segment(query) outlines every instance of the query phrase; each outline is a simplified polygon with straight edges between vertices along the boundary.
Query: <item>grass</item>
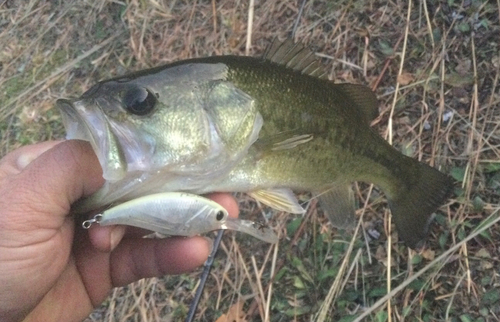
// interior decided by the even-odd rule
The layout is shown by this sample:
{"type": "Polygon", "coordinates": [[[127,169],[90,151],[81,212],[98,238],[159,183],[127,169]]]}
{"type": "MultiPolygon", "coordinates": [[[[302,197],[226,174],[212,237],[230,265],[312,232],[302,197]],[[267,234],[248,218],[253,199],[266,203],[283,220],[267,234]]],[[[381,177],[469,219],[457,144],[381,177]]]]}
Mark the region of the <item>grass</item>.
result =
{"type": "MultiPolygon", "coordinates": [[[[215,321],[242,300],[242,321],[494,321],[500,321],[500,249],[498,245],[500,226],[497,222],[500,198],[500,54],[498,49],[500,5],[499,0],[443,1],[341,1],[311,1],[307,2],[295,38],[312,47],[336,82],[364,83],[375,90],[380,100],[380,115],[372,125],[401,151],[451,174],[457,182],[453,197],[440,208],[425,248],[417,253],[399,244],[383,196],[369,185],[358,183],[356,191],[362,221],[355,234],[332,229],[314,200],[310,201],[307,195],[300,196],[308,204],[308,212],[303,217],[271,212],[240,195],[241,216],[256,219],[266,217],[282,238],[277,247],[262,243],[250,237],[227,233],[198,310],[197,321],[215,321]]],[[[53,106],[56,98],[78,96],[98,80],[186,58],[226,54],[261,55],[274,37],[285,38],[290,32],[298,12],[299,3],[283,0],[257,1],[254,7],[251,34],[247,30],[250,9],[246,1],[110,1],[90,2],[14,1],[0,2],[0,62],[0,154],[4,155],[18,146],[65,136],[60,119],[53,106]]],[[[144,280],[113,291],[108,300],[89,317],[86,321],[179,321],[184,319],[197,284],[198,272],[186,275],[144,280]]]]}

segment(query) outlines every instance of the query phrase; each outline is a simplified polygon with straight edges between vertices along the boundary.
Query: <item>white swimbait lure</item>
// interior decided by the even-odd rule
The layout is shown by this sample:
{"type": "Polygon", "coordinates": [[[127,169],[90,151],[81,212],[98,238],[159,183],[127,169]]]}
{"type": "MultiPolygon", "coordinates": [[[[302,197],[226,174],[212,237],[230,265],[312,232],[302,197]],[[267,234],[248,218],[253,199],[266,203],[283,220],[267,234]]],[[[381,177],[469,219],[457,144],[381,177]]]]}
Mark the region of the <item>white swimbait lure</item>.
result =
{"type": "Polygon", "coordinates": [[[228,217],[228,211],[217,203],[209,199],[193,194],[177,192],[168,192],[149,195],[128,201],[117,206],[108,209],[90,219],[83,222],[82,226],[87,229],[96,223],[102,226],[117,225],[129,225],[149,230],[166,235],[191,236],[215,230],[226,229],[243,232],[269,243],[276,243],[279,239],[270,228],[251,221],[228,217]]]}

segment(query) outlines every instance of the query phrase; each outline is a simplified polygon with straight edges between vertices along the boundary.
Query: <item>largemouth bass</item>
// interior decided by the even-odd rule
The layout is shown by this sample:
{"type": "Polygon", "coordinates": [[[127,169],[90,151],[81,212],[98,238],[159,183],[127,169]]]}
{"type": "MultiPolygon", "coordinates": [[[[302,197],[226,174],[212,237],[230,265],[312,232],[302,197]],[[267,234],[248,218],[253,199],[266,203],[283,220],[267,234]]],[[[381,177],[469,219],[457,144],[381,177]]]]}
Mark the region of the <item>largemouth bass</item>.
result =
{"type": "Polygon", "coordinates": [[[293,213],[304,212],[291,191],[313,191],[318,197],[334,226],[345,227],[353,223],[354,207],[351,185],[355,180],[374,183],[385,193],[400,237],[410,247],[418,247],[426,234],[434,211],[443,203],[453,186],[451,178],[439,171],[400,153],[369,127],[369,123],[378,114],[378,104],[374,93],[363,85],[334,83],[327,79],[321,65],[309,49],[288,40],[282,43],[274,42],[262,58],[239,56],[218,56],[186,60],[100,82],[75,100],[58,100],[57,104],[62,113],[68,139],[81,139],[90,141],[100,161],[106,183],[102,189],[74,207],[81,212],[159,192],[178,191],[200,194],[211,192],[246,192],[258,200],[274,208],[293,213]]]}

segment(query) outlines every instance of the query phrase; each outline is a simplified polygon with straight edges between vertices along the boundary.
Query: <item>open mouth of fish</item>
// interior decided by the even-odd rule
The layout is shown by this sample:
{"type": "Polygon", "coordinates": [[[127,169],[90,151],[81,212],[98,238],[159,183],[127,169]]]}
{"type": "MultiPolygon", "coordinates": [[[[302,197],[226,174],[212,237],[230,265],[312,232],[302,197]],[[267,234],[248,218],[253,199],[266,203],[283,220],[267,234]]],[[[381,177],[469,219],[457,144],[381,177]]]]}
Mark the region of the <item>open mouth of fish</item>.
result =
{"type": "Polygon", "coordinates": [[[72,101],[64,99],[59,99],[56,104],[62,115],[62,120],[67,134],[66,139],[77,139],[90,142],[98,158],[103,170],[103,177],[107,180],[112,181],[122,179],[126,174],[128,168],[125,154],[117,138],[111,129],[110,124],[105,114],[98,109],[92,109],[86,108],[82,101],[72,101]]]}

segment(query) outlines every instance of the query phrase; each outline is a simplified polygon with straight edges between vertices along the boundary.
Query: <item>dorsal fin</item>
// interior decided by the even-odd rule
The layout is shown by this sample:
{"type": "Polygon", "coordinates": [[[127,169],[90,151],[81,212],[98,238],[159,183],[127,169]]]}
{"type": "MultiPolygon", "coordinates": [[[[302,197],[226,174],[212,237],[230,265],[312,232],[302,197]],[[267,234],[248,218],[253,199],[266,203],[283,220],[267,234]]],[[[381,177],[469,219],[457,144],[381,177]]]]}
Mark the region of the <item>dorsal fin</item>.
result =
{"type": "Polygon", "coordinates": [[[322,65],[310,49],[299,43],[295,43],[291,38],[287,38],[284,42],[280,42],[276,37],[267,49],[263,57],[265,59],[278,64],[283,65],[296,71],[322,79],[328,79],[327,74],[322,65]]]}
{"type": "Polygon", "coordinates": [[[365,86],[360,84],[341,83],[333,85],[338,89],[343,92],[345,96],[351,100],[359,109],[365,118],[367,123],[370,124],[379,114],[378,107],[379,103],[375,94],[371,89],[365,86]]]}

